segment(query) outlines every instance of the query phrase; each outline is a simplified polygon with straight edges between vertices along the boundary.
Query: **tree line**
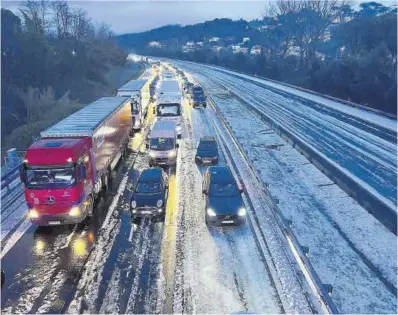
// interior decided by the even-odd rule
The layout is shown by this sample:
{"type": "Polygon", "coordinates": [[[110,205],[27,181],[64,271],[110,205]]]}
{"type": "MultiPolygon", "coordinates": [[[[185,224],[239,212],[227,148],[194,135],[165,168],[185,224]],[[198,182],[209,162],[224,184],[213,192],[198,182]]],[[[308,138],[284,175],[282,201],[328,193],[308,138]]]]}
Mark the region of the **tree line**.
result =
{"type": "Polygon", "coordinates": [[[217,51],[208,46],[184,53],[175,45],[164,45],[163,48],[143,46],[134,50],[150,55],[163,56],[213,64],[289,83],[330,95],[362,104],[390,113],[397,114],[397,9],[374,2],[361,3],[356,10],[350,1],[330,0],[279,0],[271,2],[266,6],[263,20],[249,23],[263,26],[261,42],[261,53],[257,55],[239,53],[235,54],[230,50],[224,49],[217,51]]]}
{"type": "Polygon", "coordinates": [[[2,118],[2,148],[8,148],[14,146],[24,150],[32,141],[32,136],[37,136],[40,131],[78,109],[88,102],[109,92],[112,87],[108,77],[109,71],[125,65],[127,54],[115,43],[114,34],[107,24],[96,24],[91,21],[86,11],[70,7],[66,1],[42,1],[26,1],[20,9],[18,15],[6,9],[1,9],[1,34],[2,54],[1,58],[2,66],[1,78],[2,118]]]}

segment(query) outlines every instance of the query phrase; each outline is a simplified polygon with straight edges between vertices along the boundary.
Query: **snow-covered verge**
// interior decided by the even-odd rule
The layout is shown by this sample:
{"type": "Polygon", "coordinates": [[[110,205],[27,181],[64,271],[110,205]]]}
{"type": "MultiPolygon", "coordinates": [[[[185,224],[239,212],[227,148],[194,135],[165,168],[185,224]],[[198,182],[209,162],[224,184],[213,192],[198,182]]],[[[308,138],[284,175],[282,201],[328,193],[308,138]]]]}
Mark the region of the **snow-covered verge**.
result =
{"type": "Polygon", "coordinates": [[[397,131],[397,119],[390,118],[372,111],[360,108],[353,107],[329,98],[323,97],[314,93],[304,91],[299,89],[275,82],[263,79],[257,78],[252,76],[239,73],[233,71],[210,66],[206,65],[201,65],[202,67],[206,67],[227,73],[239,76],[239,77],[251,80],[251,81],[258,82],[265,85],[306,99],[314,101],[325,106],[330,107],[334,110],[337,110],[360,118],[368,121],[371,123],[375,123],[380,125],[393,131],[397,131]]]}
{"type": "Polygon", "coordinates": [[[324,283],[331,283],[334,287],[333,299],[342,312],[379,312],[388,313],[397,311],[394,293],[387,289],[383,281],[396,286],[396,238],[377,221],[336,186],[297,152],[276,135],[264,123],[231,97],[216,97],[220,90],[202,76],[196,77],[208,90],[229,123],[247,155],[263,180],[270,185],[270,190],[279,200],[279,206],[285,216],[293,218],[293,229],[301,243],[310,246],[310,259],[324,283]]]}

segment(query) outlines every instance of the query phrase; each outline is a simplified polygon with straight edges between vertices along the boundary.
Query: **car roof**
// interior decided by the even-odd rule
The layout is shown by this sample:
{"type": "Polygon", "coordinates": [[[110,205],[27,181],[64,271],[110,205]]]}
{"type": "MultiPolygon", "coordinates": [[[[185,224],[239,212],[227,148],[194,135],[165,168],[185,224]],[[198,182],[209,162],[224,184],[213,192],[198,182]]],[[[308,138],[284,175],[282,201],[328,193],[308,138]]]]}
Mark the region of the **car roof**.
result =
{"type": "Polygon", "coordinates": [[[215,137],[210,136],[206,136],[201,138],[200,137],[200,142],[208,141],[211,142],[217,142],[215,138],[215,137]]]}
{"type": "Polygon", "coordinates": [[[143,170],[139,178],[140,183],[141,182],[158,181],[161,179],[162,173],[162,169],[160,168],[150,168],[143,170]]]}
{"type": "Polygon", "coordinates": [[[222,182],[231,182],[231,181],[235,182],[235,180],[229,168],[225,166],[212,166],[208,168],[209,175],[210,173],[210,178],[213,183],[222,182]]]}

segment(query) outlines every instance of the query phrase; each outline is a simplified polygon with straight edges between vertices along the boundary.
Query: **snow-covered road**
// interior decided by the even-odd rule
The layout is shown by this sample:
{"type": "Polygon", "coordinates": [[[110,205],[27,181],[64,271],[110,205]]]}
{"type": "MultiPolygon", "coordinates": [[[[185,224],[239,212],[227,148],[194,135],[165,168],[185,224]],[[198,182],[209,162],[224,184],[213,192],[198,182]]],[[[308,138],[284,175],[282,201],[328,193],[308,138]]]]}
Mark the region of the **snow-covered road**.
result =
{"type": "Polygon", "coordinates": [[[388,230],[348,196],[279,136],[258,117],[248,110],[227,90],[217,82],[217,77],[210,77],[191,68],[190,72],[207,90],[231,128],[241,146],[263,181],[270,186],[269,190],[279,201],[279,206],[285,217],[293,219],[293,229],[301,243],[310,247],[310,259],[323,282],[332,284],[334,288],[333,298],[340,311],[352,313],[373,312],[389,313],[396,311],[397,241],[395,235],[388,230]]]}
{"type": "Polygon", "coordinates": [[[350,112],[345,112],[353,109],[347,106],[333,107],[325,106],[335,102],[327,101],[320,102],[321,97],[313,96],[317,101],[305,98],[300,91],[291,92],[292,88],[277,89],[264,80],[252,79],[262,83],[262,85],[254,84],[258,82],[248,81],[246,76],[227,73],[218,69],[186,63],[177,63],[195,72],[211,78],[220,85],[226,86],[229,90],[237,94],[287,129],[291,131],[324,155],[349,172],[353,178],[369,189],[395,210],[397,191],[396,134],[395,136],[396,121],[376,114],[356,110],[356,117],[350,112]]]}

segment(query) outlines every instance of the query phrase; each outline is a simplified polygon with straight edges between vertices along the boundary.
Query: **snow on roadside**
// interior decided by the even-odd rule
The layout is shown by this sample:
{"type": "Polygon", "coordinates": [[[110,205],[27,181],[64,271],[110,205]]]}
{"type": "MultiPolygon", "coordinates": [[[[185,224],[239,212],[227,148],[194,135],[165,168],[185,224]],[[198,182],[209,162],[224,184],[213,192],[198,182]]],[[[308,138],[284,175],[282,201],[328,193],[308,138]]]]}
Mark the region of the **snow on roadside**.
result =
{"type": "Polygon", "coordinates": [[[335,188],[331,191],[328,186],[318,187],[320,183],[331,184],[329,180],[292,148],[285,144],[283,140],[272,134],[271,144],[284,144],[278,150],[271,150],[266,148],[267,140],[270,134],[269,128],[261,121],[233,99],[223,100],[215,97],[216,102],[229,122],[236,136],[263,180],[271,185],[270,190],[280,201],[280,208],[286,217],[292,217],[294,222],[293,229],[297,234],[301,243],[310,246],[311,253],[310,258],[323,281],[334,285],[334,299],[342,312],[394,312],[396,308],[395,298],[373,274],[336,230],[335,226],[338,225],[354,245],[359,248],[372,263],[382,270],[384,276],[388,277],[394,284],[396,275],[396,238],[369,214],[352,200],[348,202],[349,198],[340,190],[335,188]],[[337,214],[335,203],[339,200],[346,208],[340,206],[337,214]],[[242,121],[250,121],[250,124],[242,124],[242,121]],[[358,265],[352,269],[352,264],[358,265]],[[332,221],[326,217],[332,217],[332,221]]]}
{"type": "MultiPolygon", "coordinates": [[[[397,131],[397,120],[392,118],[387,117],[371,111],[354,107],[320,96],[313,94],[309,92],[303,91],[281,84],[263,79],[261,79],[231,71],[222,69],[221,71],[226,73],[230,73],[238,76],[244,78],[270,86],[279,90],[284,91],[297,96],[316,102],[325,106],[327,106],[344,113],[359,117],[372,123],[378,124],[393,131],[397,131]]],[[[204,67],[213,68],[214,70],[214,67],[203,65],[204,67]]]]}

